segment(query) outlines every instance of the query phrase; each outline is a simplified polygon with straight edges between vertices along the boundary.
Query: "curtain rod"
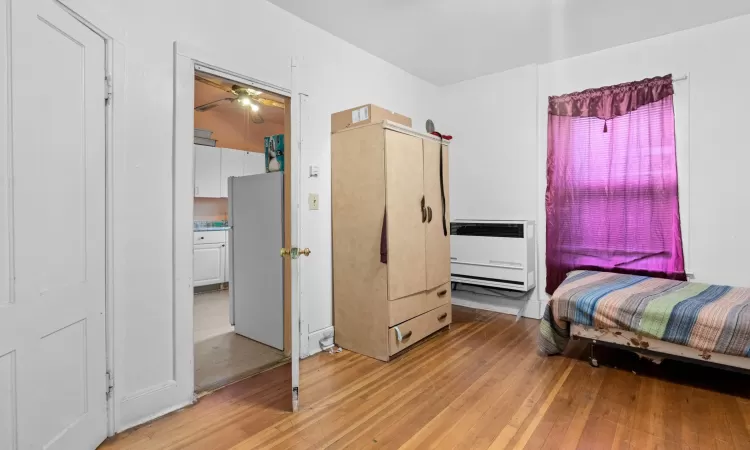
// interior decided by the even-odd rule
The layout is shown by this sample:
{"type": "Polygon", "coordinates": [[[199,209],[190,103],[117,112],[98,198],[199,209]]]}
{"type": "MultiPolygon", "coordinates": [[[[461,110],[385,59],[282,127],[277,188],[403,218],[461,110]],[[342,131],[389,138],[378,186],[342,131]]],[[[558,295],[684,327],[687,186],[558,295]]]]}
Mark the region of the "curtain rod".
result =
{"type": "Polygon", "coordinates": [[[673,81],[674,82],[684,81],[688,79],[688,75],[687,74],[677,78],[673,78],[672,82],[673,81]]]}

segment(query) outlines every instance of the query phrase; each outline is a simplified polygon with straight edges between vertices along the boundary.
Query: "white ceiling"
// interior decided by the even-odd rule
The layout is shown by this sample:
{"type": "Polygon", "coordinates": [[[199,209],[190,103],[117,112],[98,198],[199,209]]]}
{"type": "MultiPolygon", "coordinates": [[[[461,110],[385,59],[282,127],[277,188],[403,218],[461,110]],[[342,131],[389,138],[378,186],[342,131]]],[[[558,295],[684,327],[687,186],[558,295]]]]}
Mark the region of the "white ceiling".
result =
{"type": "Polygon", "coordinates": [[[305,20],[423,79],[438,85],[444,85],[529,64],[550,62],[702,25],[750,13],[750,1],[746,0],[397,0],[268,0],[305,20]]]}

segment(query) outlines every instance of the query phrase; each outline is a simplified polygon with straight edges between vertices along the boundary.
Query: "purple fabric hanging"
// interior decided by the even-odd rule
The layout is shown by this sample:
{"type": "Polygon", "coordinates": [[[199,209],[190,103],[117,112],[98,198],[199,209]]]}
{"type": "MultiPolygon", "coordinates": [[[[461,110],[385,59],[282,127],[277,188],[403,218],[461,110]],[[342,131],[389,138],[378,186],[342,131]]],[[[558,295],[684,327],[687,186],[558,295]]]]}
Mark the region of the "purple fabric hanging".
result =
{"type": "Polygon", "coordinates": [[[547,293],[552,294],[571,269],[590,269],[637,274],[685,280],[684,262],[679,213],[672,82],[670,75],[633,83],[591,90],[559,97],[550,97],[548,119],[548,149],[546,205],[546,235],[547,293]]]}

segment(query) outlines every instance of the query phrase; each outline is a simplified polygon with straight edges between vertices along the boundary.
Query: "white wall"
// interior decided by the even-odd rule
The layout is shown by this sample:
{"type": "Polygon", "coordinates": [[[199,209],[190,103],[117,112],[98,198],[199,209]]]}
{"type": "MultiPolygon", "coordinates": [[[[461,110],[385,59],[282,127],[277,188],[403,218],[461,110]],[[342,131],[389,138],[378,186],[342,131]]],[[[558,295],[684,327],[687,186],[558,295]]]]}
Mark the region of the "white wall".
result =
{"type": "MultiPolygon", "coordinates": [[[[537,220],[538,183],[536,178],[537,160],[537,66],[532,65],[482,77],[441,88],[442,105],[440,121],[435,125],[438,129],[454,136],[450,149],[450,185],[451,219],[537,220]]],[[[522,303],[517,300],[510,300],[454,291],[454,300],[466,305],[480,304],[497,311],[514,313],[522,303]]],[[[538,297],[532,293],[532,301],[524,315],[535,318],[539,315],[538,297]]]]}
{"type": "Polygon", "coordinates": [[[224,68],[283,87],[290,87],[290,57],[303,57],[300,80],[309,97],[303,127],[306,153],[302,155],[304,174],[309,164],[320,165],[320,177],[303,181],[302,203],[304,207],[308,192],[320,192],[320,210],[302,212],[303,234],[300,243],[314,252],[303,264],[301,281],[303,318],[311,332],[332,326],[330,202],[330,113],[371,102],[413,117],[415,124],[422,124],[431,114],[438,89],[368,54],[262,0],[226,0],[221,2],[120,0],[63,0],[64,4],[110,35],[124,51],[115,56],[125,60],[124,91],[115,93],[124,144],[116,149],[114,164],[114,245],[115,383],[116,401],[125,402],[118,405],[117,429],[125,428],[177,405],[140,402],[158,391],[173,374],[175,347],[192,343],[175,342],[173,331],[172,202],[173,41],[178,41],[203,50],[232,65],[224,68]]]}
{"type": "MultiPolygon", "coordinates": [[[[750,15],[714,24],[594,53],[538,66],[538,83],[535,90],[529,87],[528,68],[517,69],[446,87],[442,91],[449,100],[444,106],[449,110],[461,111],[484,91],[500,109],[497,122],[478,128],[471,117],[448,113],[445,128],[457,138],[451,156],[451,199],[453,211],[457,213],[480,211],[483,204],[495,205],[490,211],[496,219],[515,218],[521,213],[527,214],[532,203],[535,210],[532,215],[539,227],[537,292],[545,299],[545,221],[544,196],[546,188],[547,112],[548,96],[672,73],[675,77],[689,73],[689,81],[675,83],[675,101],[682,216],[688,268],[698,281],[749,286],[747,256],[750,252],[750,236],[747,232],[750,215],[746,172],[750,162],[746,127],[746,105],[750,103],[750,55],[745,48],[750,39],[750,15]],[[518,149],[504,149],[499,146],[475,144],[470,158],[460,141],[466,139],[473,143],[497,141],[498,136],[512,136],[511,142],[518,143],[518,149]],[[504,186],[502,179],[517,182],[518,189],[494,192],[488,188],[504,186]],[[491,166],[467,170],[468,158],[489,162],[491,166]],[[480,187],[482,195],[470,196],[470,186],[480,187]],[[534,118],[526,110],[529,103],[535,103],[534,118]],[[534,145],[536,156],[528,155],[528,145],[534,145]],[[534,139],[525,135],[532,126],[536,134],[534,139]]],[[[487,106],[480,106],[479,111],[488,112],[487,106]]]]}
{"type": "Polygon", "coordinates": [[[450,149],[450,194],[452,219],[483,219],[532,220],[536,218],[537,178],[527,176],[535,171],[537,164],[536,146],[537,142],[536,129],[537,106],[535,101],[537,86],[537,66],[526,66],[520,68],[448,86],[441,90],[443,105],[441,109],[441,121],[436,124],[438,129],[454,136],[450,149]]]}

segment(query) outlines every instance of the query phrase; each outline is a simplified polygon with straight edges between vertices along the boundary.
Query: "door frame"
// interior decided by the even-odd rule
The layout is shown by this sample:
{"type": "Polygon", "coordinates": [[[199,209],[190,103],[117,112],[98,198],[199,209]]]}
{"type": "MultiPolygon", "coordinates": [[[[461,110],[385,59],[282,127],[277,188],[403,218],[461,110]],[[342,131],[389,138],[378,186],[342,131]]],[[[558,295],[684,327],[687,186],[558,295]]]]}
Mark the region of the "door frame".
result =
{"type": "MultiPolygon", "coordinates": [[[[285,180],[285,187],[292,185],[287,213],[296,210],[298,214],[290,214],[290,237],[284,241],[295,247],[299,238],[299,184],[300,177],[299,132],[300,126],[299,99],[295,99],[296,77],[296,64],[294,58],[287,67],[290,75],[285,85],[274,84],[242,74],[241,69],[235,69],[232,60],[220,60],[215,52],[211,52],[183,42],[174,41],[174,111],[173,134],[173,252],[174,382],[181,402],[173,410],[194,402],[194,353],[193,330],[194,319],[193,298],[193,230],[194,172],[193,143],[194,115],[194,78],[196,71],[210,73],[245,84],[249,84],[289,98],[290,107],[287,113],[287,129],[290,135],[286,156],[290,164],[289,185],[285,180]]],[[[299,282],[298,263],[291,262],[290,297],[285,307],[285,341],[290,343],[290,350],[292,370],[292,406],[296,410],[299,358],[299,282]]]]}
{"type": "Polygon", "coordinates": [[[114,290],[114,270],[115,264],[114,251],[114,176],[116,151],[127,147],[125,138],[127,134],[125,121],[120,118],[124,116],[124,109],[118,99],[125,98],[125,47],[110,35],[86,19],[61,0],[54,0],[55,4],[72,17],[103,39],[105,50],[105,62],[104,73],[109,89],[109,100],[105,106],[105,299],[105,350],[106,372],[103,376],[107,377],[110,387],[107,397],[107,436],[114,436],[117,427],[116,388],[114,382],[115,370],[119,365],[115,357],[115,332],[116,324],[114,312],[115,299],[114,290]]]}

